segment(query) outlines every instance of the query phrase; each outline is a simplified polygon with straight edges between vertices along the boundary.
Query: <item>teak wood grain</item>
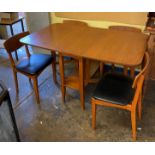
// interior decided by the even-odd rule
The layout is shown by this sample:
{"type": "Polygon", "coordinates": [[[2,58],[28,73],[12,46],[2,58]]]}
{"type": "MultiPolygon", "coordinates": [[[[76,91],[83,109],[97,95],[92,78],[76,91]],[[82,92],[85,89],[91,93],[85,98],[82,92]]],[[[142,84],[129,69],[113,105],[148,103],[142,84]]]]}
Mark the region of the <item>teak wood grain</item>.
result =
{"type": "Polygon", "coordinates": [[[64,52],[62,53],[86,58],[107,62],[110,62],[127,66],[135,66],[140,65],[146,48],[146,44],[148,36],[146,34],[124,31],[110,30],[106,29],[94,28],[85,26],[69,24],[71,25],[67,24],[54,24],[47,27],[24,38],[20,41],[26,44],[35,46],[51,50],[64,52]]]}
{"type": "MultiPolygon", "coordinates": [[[[84,67],[83,62],[84,58],[89,59],[96,60],[110,63],[124,65],[122,66],[134,67],[141,64],[147,44],[147,40],[148,36],[142,33],[138,33],[125,31],[120,31],[105,29],[95,28],[83,25],[84,24],[62,23],[63,24],[57,23],[58,24],[53,24],[46,27],[37,32],[33,33],[26,37],[21,39],[21,42],[25,44],[42,48],[50,50],[55,51],[61,52],[61,55],[66,55],[76,57],[79,62],[79,81],[75,80],[75,84],[71,79],[71,86],[78,88],[80,92],[80,98],[82,109],[84,109],[84,80],[83,69],[80,67],[84,67]]],[[[62,56],[59,60],[60,64],[60,71],[61,79],[64,78],[62,65],[62,56]]],[[[65,90],[64,88],[66,79],[64,79],[62,84],[62,95],[64,101],[65,90]]]]}
{"type": "MultiPolygon", "coordinates": [[[[113,30],[122,31],[122,30],[125,31],[134,32],[141,33],[142,32],[141,29],[134,27],[125,26],[111,25],[113,26],[109,26],[109,29],[113,30]]],[[[132,66],[130,69],[130,75],[133,79],[134,78],[135,70],[134,66],[133,68],[132,66]]],[[[124,66],[124,74],[127,75],[128,73],[128,66],[124,66]]],[[[113,63],[112,66],[114,70],[115,65],[113,63]]]]}

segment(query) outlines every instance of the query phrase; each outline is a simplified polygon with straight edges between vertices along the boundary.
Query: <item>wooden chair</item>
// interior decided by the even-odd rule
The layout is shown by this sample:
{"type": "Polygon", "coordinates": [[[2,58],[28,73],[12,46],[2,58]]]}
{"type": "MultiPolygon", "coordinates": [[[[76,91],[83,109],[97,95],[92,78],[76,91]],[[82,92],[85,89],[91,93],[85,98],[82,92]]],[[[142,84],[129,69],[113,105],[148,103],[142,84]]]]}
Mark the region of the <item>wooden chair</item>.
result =
{"type": "Polygon", "coordinates": [[[143,68],[140,72],[135,78],[134,80],[130,77],[123,74],[113,73],[109,73],[105,74],[101,80],[99,82],[94,92],[91,100],[92,108],[92,126],[94,130],[96,127],[96,106],[99,105],[110,107],[120,108],[131,112],[132,135],[134,141],[135,139],[136,141],[136,108],[138,103],[138,116],[141,121],[142,103],[142,88],[144,80],[144,75],[149,63],[149,56],[147,52],[146,52],[143,60],[144,64],[143,68]]]}
{"type": "MultiPolygon", "coordinates": [[[[142,33],[141,29],[133,27],[126,26],[122,26],[112,25],[114,26],[109,26],[109,29],[113,30],[122,31],[127,31],[131,32],[142,33]]],[[[104,65],[104,64],[102,61],[100,64],[100,72],[101,76],[102,76],[104,65]]],[[[124,66],[124,74],[127,75],[128,73],[128,66],[124,66]]],[[[134,77],[134,74],[133,76],[135,68],[130,68],[131,72],[131,76],[134,77]]],[[[113,64],[111,64],[112,69],[114,72],[115,65],[113,64]]]]}
{"type": "Polygon", "coordinates": [[[118,30],[119,30],[123,31],[121,30],[133,32],[137,32],[141,33],[142,32],[141,29],[135,27],[123,26],[119,26],[115,25],[117,26],[114,25],[113,26],[109,26],[109,29],[118,30]]]}
{"type": "Polygon", "coordinates": [[[30,34],[29,32],[24,32],[16,35],[15,35],[7,40],[5,41],[4,46],[9,56],[10,61],[13,72],[14,79],[17,93],[19,92],[18,85],[17,73],[20,72],[18,73],[24,74],[24,75],[29,77],[29,81],[30,80],[32,79],[34,83],[34,89],[36,97],[37,103],[41,102],[40,101],[39,96],[38,86],[38,82],[37,78],[41,73],[48,65],[52,64],[53,74],[53,79],[56,84],[56,73],[55,58],[54,56],[45,54],[30,54],[27,44],[25,47],[27,57],[22,59],[16,63],[15,62],[13,58],[12,53],[17,50],[23,46],[24,46],[20,41],[20,39],[30,34]]]}
{"type": "Polygon", "coordinates": [[[72,24],[78,26],[76,25],[81,26],[88,26],[88,24],[84,22],[80,21],[72,20],[65,20],[64,19],[63,24],[72,24]]]}

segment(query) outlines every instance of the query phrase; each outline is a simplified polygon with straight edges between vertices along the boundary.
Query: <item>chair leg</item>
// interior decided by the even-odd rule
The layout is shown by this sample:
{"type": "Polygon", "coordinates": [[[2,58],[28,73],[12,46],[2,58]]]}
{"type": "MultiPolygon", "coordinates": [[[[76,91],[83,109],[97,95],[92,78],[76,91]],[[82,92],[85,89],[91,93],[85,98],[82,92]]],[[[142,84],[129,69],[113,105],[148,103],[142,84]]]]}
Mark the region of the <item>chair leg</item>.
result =
{"type": "Polygon", "coordinates": [[[19,91],[18,85],[17,72],[16,71],[13,71],[14,80],[15,82],[16,92],[18,95],[19,91]]]}
{"type": "Polygon", "coordinates": [[[142,95],[140,94],[138,101],[138,117],[140,121],[141,119],[142,107],[142,95]]]}
{"type": "Polygon", "coordinates": [[[132,129],[132,133],[133,141],[136,141],[136,112],[137,111],[133,110],[131,112],[131,119],[132,129]]]}
{"type": "Polygon", "coordinates": [[[92,128],[95,129],[96,127],[96,105],[95,102],[94,104],[92,100],[92,128]]]}
{"type": "Polygon", "coordinates": [[[57,83],[56,72],[56,63],[54,62],[52,62],[52,67],[53,75],[53,79],[54,83],[57,83]]]}
{"type": "Polygon", "coordinates": [[[36,97],[37,102],[39,105],[40,101],[38,88],[38,81],[37,77],[33,77],[34,85],[34,89],[36,97]]]}

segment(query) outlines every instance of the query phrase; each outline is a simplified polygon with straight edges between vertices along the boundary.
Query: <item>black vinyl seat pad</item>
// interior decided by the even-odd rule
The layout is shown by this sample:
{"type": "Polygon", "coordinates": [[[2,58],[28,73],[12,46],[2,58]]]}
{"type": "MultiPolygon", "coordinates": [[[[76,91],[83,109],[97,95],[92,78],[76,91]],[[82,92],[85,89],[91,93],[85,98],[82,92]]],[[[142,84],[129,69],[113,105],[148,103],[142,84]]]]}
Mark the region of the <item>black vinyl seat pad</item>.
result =
{"type": "Polygon", "coordinates": [[[114,73],[108,73],[104,75],[97,85],[97,86],[93,94],[93,98],[104,101],[109,102],[115,104],[122,105],[126,105],[131,103],[133,99],[135,93],[135,89],[132,88],[132,86],[133,80],[129,77],[126,76],[122,74],[114,73]]]}
{"type": "Polygon", "coordinates": [[[16,69],[24,73],[33,74],[31,75],[39,73],[41,71],[45,68],[50,64],[51,64],[53,59],[52,55],[44,54],[33,54],[29,57],[31,58],[27,58],[20,61],[19,64],[16,65],[16,69]]]}

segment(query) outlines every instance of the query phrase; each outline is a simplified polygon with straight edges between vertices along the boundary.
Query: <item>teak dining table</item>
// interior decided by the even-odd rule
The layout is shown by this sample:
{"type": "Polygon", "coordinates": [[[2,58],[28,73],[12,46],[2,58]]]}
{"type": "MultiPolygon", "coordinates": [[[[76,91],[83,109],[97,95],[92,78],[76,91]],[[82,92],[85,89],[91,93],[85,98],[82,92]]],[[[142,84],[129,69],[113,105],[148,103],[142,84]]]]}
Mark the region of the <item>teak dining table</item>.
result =
{"type": "Polygon", "coordinates": [[[84,68],[84,63],[85,59],[97,60],[106,63],[110,63],[122,65],[128,67],[133,68],[141,64],[147,45],[147,41],[148,37],[146,34],[134,32],[122,31],[113,30],[107,29],[97,28],[72,24],[56,23],[58,24],[52,24],[44,28],[37,32],[31,34],[22,39],[21,38],[21,42],[25,44],[38,47],[52,51],[57,51],[59,54],[59,62],[61,81],[61,85],[62,97],[64,101],[65,95],[65,86],[67,86],[79,90],[80,94],[80,101],[83,110],[85,108],[84,99],[84,82],[85,76],[84,72],[87,72],[85,66],[84,68]],[[79,75],[75,78],[65,79],[64,73],[63,56],[67,55],[76,58],[79,62],[79,75]]]}

